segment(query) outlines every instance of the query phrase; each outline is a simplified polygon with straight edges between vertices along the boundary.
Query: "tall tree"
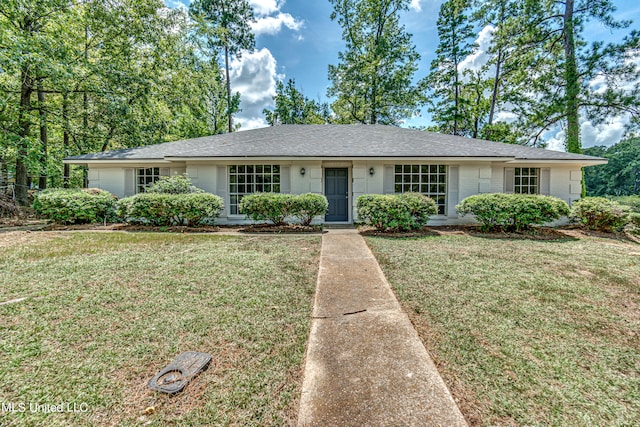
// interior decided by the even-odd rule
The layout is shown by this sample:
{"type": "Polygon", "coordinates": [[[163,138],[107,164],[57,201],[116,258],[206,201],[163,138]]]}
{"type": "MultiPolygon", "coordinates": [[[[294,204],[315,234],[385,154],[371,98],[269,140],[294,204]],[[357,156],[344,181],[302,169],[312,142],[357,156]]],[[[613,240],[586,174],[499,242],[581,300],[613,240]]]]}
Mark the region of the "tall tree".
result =
{"type": "Polygon", "coordinates": [[[329,65],[329,78],[332,84],[328,91],[328,96],[337,98],[332,107],[338,122],[372,124],[378,123],[396,125],[403,119],[412,116],[424,99],[422,84],[413,84],[413,78],[418,67],[419,55],[411,40],[411,36],[400,23],[400,12],[408,10],[409,0],[330,0],[333,6],[331,20],[337,20],[342,28],[342,37],[346,44],[345,51],[339,53],[339,65],[329,65]]]}
{"type": "Polygon", "coordinates": [[[472,25],[468,16],[470,4],[468,0],[447,0],[441,6],[437,23],[439,42],[436,52],[436,58],[432,61],[430,73],[427,80],[430,89],[433,94],[429,109],[433,116],[433,120],[436,124],[436,129],[442,132],[457,135],[463,135],[461,126],[465,119],[465,100],[461,95],[463,80],[460,65],[465,58],[473,52],[474,46],[473,38],[474,34],[472,25]]]}
{"type": "Polygon", "coordinates": [[[329,122],[330,115],[328,104],[308,99],[301,91],[296,88],[294,79],[289,79],[285,85],[282,81],[278,81],[276,85],[276,94],[273,98],[275,102],[275,109],[263,109],[267,123],[271,126],[283,124],[324,124],[329,122]]]}
{"type": "Polygon", "coordinates": [[[226,84],[227,88],[228,124],[228,131],[233,132],[232,105],[232,98],[229,67],[230,67],[230,54],[239,57],[243,50],[253,49],[255,45],[255,39],[249,23],[254,22],[253,7],[245,0],[196,0],[190,6],[191,13],[212,27],[204,31],[210,38],[210,43],[214,46],[222,47],[224,53],[226,84]]]}
{"type": "Polygon", "coordinates": [[[50,28],[71,4],[71,0],[44,0],[40,1],[18,0],[8,0],[0,3],[0,30],[3,36],[3,41],[0,45],[0,69],[16,77],[6,83],[10,86],[3,89],[7,92],[18,93],[17,108],[17,117],[13,124],[8,126],[8,130],[12,133],[17,145],[15,149],[15,194],[17,202],[22,205],[27,205],[29,152],[34,143],[31,137],[32,115],[34,108],[32,104],[32,96],[37,90],[38,82],[50,73],[54,72],[61,61],[57,55],[59,44],[51,35],[50,28]]]}
{"type": "Polygon", "coordinates": [[[640,33],[634,30],[619,44],[605,44],[599,41],[589,44],[584,39],[584,26],[587,21],[598,21],[609,29],[623,29],[630,25],[631,21],[616,21],[613,17],[615,7],[611,0],[548,0],[542,1],[526,0],[524,14],[516,20],[523,30],[516,41],[520,49],[531,53],[525,65],[528,79],[523,80],[519,89],[530,96],[520,102],[517,113],[526,119],[524,123],[531,131],[534,142],[548,129],[559,124],[563,125],[566,136],[565,145],[568,152],[580,153],[582,149],[580,134],[580,118],[584,117],[595,123],[601,123],[614,114],[629,113],[637,118],[640,113],[640,91],[637,82],[631,90],[627,87],[640,80],[640,71],[633,60],[640,48],[640,33]]]}
{"type": "Polygon", "coordinates": [[[489,26],[493,27],[492,38],[488,53],[490,57],[487,66],[493,67],[491,86],[491,97],[489,113],[487,120],[487,124],[490,128],[494,123],[496,112],[502,102],[508,101],[509,94],[502,94],[504,85],[508,90],[509,84],[505,85],[504,81],[519,64],[517,58],[518,54],[511,41],[521,30],[513,23],[516,17],[522,13],[522,2],[518,0],[475,0],[477,7],[473,15],[475,20],[484,27],[489,26]]]}

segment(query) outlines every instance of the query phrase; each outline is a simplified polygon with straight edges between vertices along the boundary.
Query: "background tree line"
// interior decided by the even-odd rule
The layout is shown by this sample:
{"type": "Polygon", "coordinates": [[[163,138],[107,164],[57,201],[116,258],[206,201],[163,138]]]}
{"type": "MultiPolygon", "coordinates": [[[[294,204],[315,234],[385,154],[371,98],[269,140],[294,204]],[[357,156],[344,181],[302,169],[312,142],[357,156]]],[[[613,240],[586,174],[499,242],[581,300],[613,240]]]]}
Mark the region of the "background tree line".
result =
{"type": "MultiPolygon", "coordinates": [[[[621,113],[629,116],[629,131],[638,126],[640,114],[639,33],[631,30],[620,44],[587,43],[584,37],[585,25],[591,21],[616,30],[629,28],[631,22],[615,20],[612,0],[447,0],[442,4],[437,21],[439,44],[427,75],[418,75],[419,51],[401,20],[409,12],[410,0],[329,0],[334,8],[330,18],[340,24],[345,47],[338,54],[338,63],[328,65],[330,103],[307,99],[292,79],[277,84],[274,108],[264,111],[268,124],[307,123],[350,123],[399,125],[426,106],[432,117],[432,131],[541,146],[545,132],[560,127],[564,130],[566,147],[569,152],[581,153],[580,118],[598,125],[621,113]],[[492,33],[486,62],[481,69],[465,68],[465,59],[478,52],[475,40],[481,28],[492,33]]],[[[28,177],[36,175],[39,187],[78,185],[83,177],[62,166],[61,159],[67,155],[156,143],[236,130],[232,116],[239,111],[239,94],[232,91],[229,76],[229,59],[256,44],[250,26],[255,17],[247,0],[195,0],[188,12],[166,8],[162,0],[5,0],[0,3],[0,187],[5,186],[10,172],[15,178],[18,201],[26,204],[28,177]]]]}
{"type": "Polygon", "coordinates": [[[62,166],[62,158],[69,155],[157,143],[224,132],[232,127],[231,115],[238,111],[239,95],[231,92],[228,77],[217,61],[223,53],[228,65],[228,55],[253,46],[253,37],[247,26],[253,15],[245,8],[246,17],[233,7],[219,15],[220,6],[246,2],[202,0],[193,3],[190,15],[181,9],[167,9],[162,0],[3,0],[0,4],[0,187],[6,186],[10,172],[15,178],[16,199],[23,205],[27,202],[28,177],[36,175],[38,187],[78,185],[82,183],[82,170],[73,175],[67,166],[62,166]]]}

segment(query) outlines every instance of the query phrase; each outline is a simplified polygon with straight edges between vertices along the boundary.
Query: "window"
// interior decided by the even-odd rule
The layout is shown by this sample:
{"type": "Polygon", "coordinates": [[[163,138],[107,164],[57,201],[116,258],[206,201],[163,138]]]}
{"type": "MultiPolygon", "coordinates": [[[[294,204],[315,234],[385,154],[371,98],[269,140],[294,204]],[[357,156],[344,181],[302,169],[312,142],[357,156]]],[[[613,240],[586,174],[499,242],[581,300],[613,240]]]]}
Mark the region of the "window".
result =
{"type": "Polygon", "coordinates": [[[229,173],[230,214],[238,214],[238,205],[244,195],[256,192],[270,192],[279,193],[281,189],[280,182],[280,165],[232,165],[228,167],[229,173]]]}
{"type": "Polygon", "coordinates": [[[539,184],[540,168],[515,168],[514,179],[514,193],[521,194],[539,194],[539,184]]]}
{"type": "Polygon", "coordinates": [[[149,185],[155,182],[159,179],[160,175],[160,167],[154,167],[152,168],[141,168],[137,169],[136,174],[136,193],[143,193],[149,185]]]}
{"type": "Polygon", "coordinates": [[[446,206],[446,183],[447,167],[444,165],[395,165],[395,193],[414,192],[418,192],[426,195],[435,201],[438,209],[438,214],[444,215],[446,206]]]}

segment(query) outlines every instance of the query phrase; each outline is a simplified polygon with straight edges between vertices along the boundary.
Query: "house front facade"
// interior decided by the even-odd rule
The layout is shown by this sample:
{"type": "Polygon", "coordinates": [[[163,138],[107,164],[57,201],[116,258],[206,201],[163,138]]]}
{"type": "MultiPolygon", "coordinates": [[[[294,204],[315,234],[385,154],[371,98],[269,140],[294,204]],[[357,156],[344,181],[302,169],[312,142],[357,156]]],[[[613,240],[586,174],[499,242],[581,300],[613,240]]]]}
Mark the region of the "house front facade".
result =
{"type": "Polygon", "coordinates": [[[238,212],[238,205],[243,196],[254,192],[313,193],[326,195],[330,209],[323,221],[334,223],[351,223],[357,220],[355,206],[357,196],[371,193],[388,194],[412,191],[420,192],[432,198],[438,206],[438,213],[430,222],[433,226],[469,222],[470,218],[459,218],[454,206],[466,197],[476,194],[500,192],[553,195],[570,203],[580,198],[581,191],[582,167],[606,163],[605,159],[594,157],[380,125],[285,125],[127,149],[88,154],[66,158],[65,163],[88,166],[89,186],[104,189],[122,198],[141,192],[161,176],[187,174],[196,186],[223,198],[225,208],[217,222],[230,224],[247,222],[246,217],[238,212]]]}

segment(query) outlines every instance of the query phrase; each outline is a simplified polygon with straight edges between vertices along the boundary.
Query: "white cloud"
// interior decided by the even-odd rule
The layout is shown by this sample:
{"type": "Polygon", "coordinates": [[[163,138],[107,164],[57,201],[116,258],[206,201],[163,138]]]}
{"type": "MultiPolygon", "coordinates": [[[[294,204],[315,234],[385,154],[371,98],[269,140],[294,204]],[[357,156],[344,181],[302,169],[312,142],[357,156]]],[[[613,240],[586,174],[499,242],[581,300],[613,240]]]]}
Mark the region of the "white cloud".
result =
{"type": "Polygon", "coordinates": [[[282,28],[284,26],[294,31],[299,31],[305,22],[301,20],[296,20],[293,16],[288,13],[279,13],[275,16],[269,16],[258,18],[257,21],[251,24],[252,29],[256,35],[266,34],[273,35],[277,34],[282,28]]]}
{"type": "MultiPolygon", "coordinates": [[[[629,119],[628,115],[615,116],[607,122],[595,125],[589,120],[581,121],[580,130],[581,142],[582,148],[587,148],[595,146],[611,146],[619,142],[625,134],[626,127],[629,123],[629,119]]],[[[542,138],[547,144],[548,149],[559,151],[566,151],[565,143],[566,137],[566,131],[558,126],[545,133],[542,138]]]]}
{"type": "Polygon", "coordinates": [[[284,0],[279,3],[275,0],[249,0],[249,3],[254,9],[255,14],[259,16],[266,16],[279,11],[284,4],[284,0]]]}
{"type": "Polygon", "coordinates": [[[489,59],[488,51],[491,44],[493,33],[495,32],[496,28],[491,25],[486,26],[479,32],[478,37],[475,42],[477,46],[476,50],[465,58],[458,66],[458,70],[462,72],[467,69],[478,71],[486,64],[489,59]]]}
{"type": "Polygon", "coordinates": [[[421,5],[421,0],[411,0],[411,2],[409,6],[412,9],[418,12],[419,12],[422,10],[421,5]]]}
{"type": "Polygon", "coordinates": [[[555,128],[557,129],[552,130],[546,133],[552,135],[548,140],[543,134],[543,139],[547,144],[547,148],[551,150],[558,151],[566,151],[565,147],[565,143],[566,133],[563,129],[555,128]]]}
{"type": "Polygon", "coordinates": [[[235,58],[232,62],[230,68],[230,74],[232,90],[241,94],[240,107],[242,111],[236,115],[236,120],[241,126],[241,130],[245,130],[268,126],[261,111],[266,107],[273,106],[273,97],[275,93],[276,80],[278,76],[276,72],[276,60],[267,48],[253,52],[244,52],[240,59],[235,58]]]}

